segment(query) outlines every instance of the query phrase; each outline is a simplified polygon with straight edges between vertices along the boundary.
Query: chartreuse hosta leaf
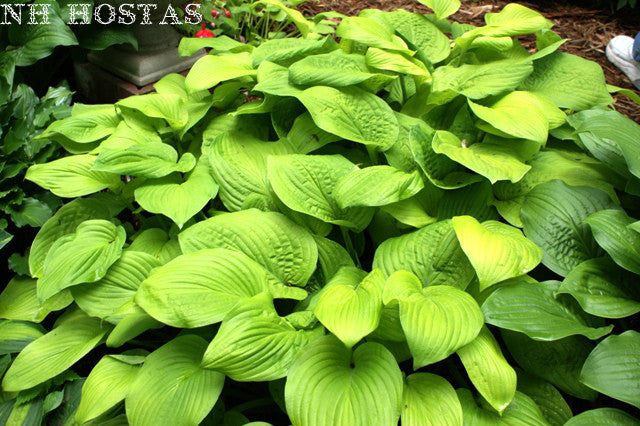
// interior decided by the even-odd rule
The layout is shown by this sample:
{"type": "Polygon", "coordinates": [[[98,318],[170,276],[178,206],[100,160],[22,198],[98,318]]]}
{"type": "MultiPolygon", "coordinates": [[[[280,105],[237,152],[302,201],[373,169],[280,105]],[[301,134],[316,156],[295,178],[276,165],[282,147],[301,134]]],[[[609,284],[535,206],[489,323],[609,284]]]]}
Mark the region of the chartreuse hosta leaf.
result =
{"type": "Polygon", "coordinates": [[[345,17],[336,30],[336,36],[345,39],[358,42],[368,46],[400,52],[412,53],[402,39],[394,35],[390,29],[378,22],[372,19],[363,17],[345,17]]]}
{"type": "Polygon", "coordinates": [[[211,170],[216,181],[220,186],[220,198],[229,211],[243,210],[252,200],[260,200],[264,206],[275,207],[275,202],[269,186],[269,180],[267,174],[267,159],[269,155],[282,155],[292,153],[283,142],[267,142],[245,133],[235,132],[228,133],[217,136],[209,154],[211,170]]]}
{"type": "Polygon", "coordinates": [[[542,283],[533,283],[523,280],[496,289],[486,300],[481,307],[487,323],[506,329],[522,332],[534,339],[541,340],[555,340],[576,334],[580,334],[595,340],[607,334],[612,330],[613,326],[594,327],[590,325],[589,320],[573,300],[554,297],[559,287],[559,283],[550,281],[542,283]]]}
{"type": "Polygon", "coordinates": [[[268,173],[271,186],[281,201],[292,210],[310,215],[326,222],[349,227],[359,232],[367,226],[373,214],[373,210],[363,207],[353,207],[341,209],[336,201],[334,193],[337,185],[340,180],[356,169],[354,164],[341,155],[310,156],[306,155],[282,155],[268,157],[268,173]]]}
{"type": "Polygon", "coordinates": [[[82,387],[82,395],[75,418],[78,423],[82,424],[99,416],[124,399],[128,393],[131,385],[134,381],[144,360],[144,356],[123,356],[125,357],[107,355],[100,360],[91,371],[82,387]]]}
{"type": "Polygon", "coordinates": [[[618,208],[607,194],[597,189],[583,186],[572,187],[557,179],[537,186],[528,193],[522,206],[521,215],[525,236],[543,249],[544,253],[542,263],[550,269],[560,275],[565,276],[574,268],[585,260],[599,256],[603,254],[593,238],[589,225],[582,221],[590,215],[600,210],[618,208]]]}
{"type": "Polygon", "coordinates": [[[496,199],[493,203],[498,209],[503,217],[515,226],[522,227],[520,211],[526,195],[532,188],[551,180],[558,179],[571,186],[590,186],[606,192],[613,200],[617,200],[613,184],[616,180],[616,175],[602,163],[583,153],[569,150],[549,149],[537,153],[529,163],[531,168],[518,183],[504,182],[497,182],[493,187],[494,194],[496,199]]]}
{"type": "MultiPolygon", "coordinates": [[[[468,100],[468,102],[474,114],[492,126],[500,132],[515,137],[535,141],[541,144],[545,143],[548,136],[549,122],[540,106],[535,94],[523,91],[513,91],[494,101],[490,101],[485,105],[468,100]]],[[[493,129],[483,128],[493,134],[493,129]]]]}
{"type": "Polygon", "coordinates": [[[594,237],[596,241],[611,257],[620,266],[636,274],[640,274],[640,234],[628,228],[629,225],[635,222],[635,219],[631,218],[622,210],[602,210],[591,215],[584,220],[591,228],[594,237]]]}
{"type": "Polygon", "coordinates": [[[316,242],[318,250],[318,273],[321,271],[326,283],[344,266],[355,267],[353,260],[343,246],[336,242],[327,238],[316,236],[314,238],[316,242]]]}
{"type": "Polygon", "coordinates": [[[464,414],[465,424],[483,426],[495,426],[500,425],[509,426],[514,425],[545,426],[549,425],[540,409],[531,398],[523,393],[516,391],[515,395],[511,403],[501,415],[491,409],[483,408],[477,404],[470,390],[462,388],[456,390],[464,414]]]}
{"type": "Polygon", "coordinates": [[[343,426],[373,424],[384,426],[396,425],[400,416],[402,400],[402,374],[394,357],[385,347],[377,343],[369,342],[360,345],[352,352],[333,336],[329,335],[311,342],[294,362],[288,373],[285,389],[286,409],[293,426],[343,426]]]}
{"type": "Polygon", "coordinates": [[[149,315],[136,304],[131,302],[116,312],[122,317],[115,327],[108,336],[106,342],[106,346],[115,348],[119,347],[133,339],[144,332],[151,329],[160,328],[164,325],[149,315]]]}
{"type": "Polygon", "coordinates": [[[315,124],[311,115],[307,111],[296,118],[286,136],[287,143],[287,147],[291,149],[294,153],[306,154],[322,147],[327,144],[340,140],[340,138],[321,129],[315,124]]]}
{"type": "Polygon", "coordinates": [[[572,411],[560,392],[551,384],[546,381],[536,377],[521,370],[518,371],[517,386],[518,391],[523,393],[531,398],[537,404],[545,418],[552,426],[563,426],[572,416],[572,411]]]}
{"type": "Polygon", "coordinates": [[[186,78],[179,74],[169,74],[154,84],[154,88],[159,95],[177,95],[183,100],[187,115],[187,119],[185,125],[180,128],[176,128],[176,130],[180,129],[179,135],[180,139],[190,129],[206,115],[213,103],[213,99],[208,90],[197,91],[189,94],[186,87],[186,78]]]}
{"type": "Polygon", "coordinates": [[[445,197],[440,198],[438,201],[437,217],[440,219],[452,218],[463,214],[475,217],[479,221],[483,221],[497,219],[498,217],[493,208],[489,203],[491,199],[491,184],[485,180],[484,181],[476,183],[454,191],[447,192],[445,197]]]}
{"type": "Polygon", "coordinates": [[[571,115],[567,119],[570,125],[575,129],[580,140],[588,151],[596,158],[604,163],[623,176],[628,176],[627,171],[636,177],[640,177],[640,145],[638,141],[640,134],[640,127],[634,121],[615,111],[604,111],[596,108],[571,115]]]}
{"type": "Polygon", "coordinates": [[[477,37],[482,36],[499,37],[514,36],[536,32],[540,30],[550,28],[553,24],[539,13],[516,3],[509,3],[498,13],[487,13],[485,16],[486,26],[478,27],[466,32],[455,40],[456,44],[463,46],[467,46],[477,37]]]}
{"type": "Polygon", "coordinates": [[[2,355],[20,352],[24,347],[45,334],[44,328],[40,325],[35,323],[24,321],[0,320],[0,352],[2,355]]]}
{"type": "Polygon", "coordinates": [[[350,280],[336,279],[329,281],[318,295],[316,304],[313,312],[320,322],[349,348],[353,347],[359,341],[378,327],[382,308],[382,294],[386,279],[380,270],[375,269],[361,280],[350,280]]]}
{"type": "Polygon", "coordinates": [[[302,102],[312,116],[315,123],[323,130],[349,140],[378,147],[384,151],[396,142],[399,130],[397,118],[388,104],[377,96],[356,87],[345,87],[340,89],[324,86],[316,86],[305,90],[298,95],[298,99],[302,102]]]}
{"type": "MultiPolygon", "coordinates": [[[[570,336],[559,340],[549,341],[532,340],[524,334],[503,329],[502,336],[510,353],[518,364],[528,373],[545,380],[567,393],[582,399],[595,400],[597,393],[580,382],[579,377],[582,366],[585,360],[595,345],[588,338],[578,335],[570,336]]],[[[519,390],[521,381],[519,377],[518,384],[519,390]]]]}
{"type": "Polygon", "coordinates": [[[543,254],[541,249],[525,238],[520,230],[505,224],[495,221],[488,221],[481,223],[471,216],[457,216],[452,219],[452,224],[461,246],[474,268],[479,280],[479,287],[481,291],[498,282],[528,273],[540,263],[543,254]]]}
{"type": "Polygon", "coordinates": [[[181,39],[178,49],[181,56],[191,56],[201,49],[207,47],[216,52],[235,52],[246,51],[250,52],[254,49],[254,45],[244,44],[225,35],[222,35],[214,38],[195,38],[185,37],[181,39]]]}
{"type": "Polygon", "coordinates": [[[134,236],[133,242],[128,247],[130,251],[137,251],[146,253],[152,255],[163,264],[173,259],[182,253],[179,243],[178,238],[174,237],[170,238],[168,234],[163,230],[158,228],[149,228],[134,236]]]}
{"type": "Polygon", "coordinates": [[[2,380],[2,389],[6,392],[15,392],[33,387],[63,372],[99,344],[109,330],[109,326],[97,318],[90,317],[77,309],[67,313],[57,321],[57,325],[53,330],[35,340],[24,348],[16,358],[2,380]]]}
{"type": "Polygon", "coordinates": [[[177,172],[161,178],[147,180],[135,190],[135,198],[142,208],[152,213],[159,213],[168,217],[181,227],[192,217],[196,214],[216,195],[218,188],[210,173],[208,162],[203,157],[185,180],[177,172]]]}
{"type": "Polygon", "coordinates": [[[447,380],[439,376],[428,373],[415,373],[407,377],[404,385],[401,421],[404,426],[463,426],[463,412],[455,390],[447,380]]]}
{"type": "Polygon", "coordinates": [[[593,389],[611,397],[625,402],[636,407],[640,407],[640,333],[633,330],[629,330],[619,335],[611,335],[598,344],[585,361],[580,376],[581,382],[593,389]]]}
{"type": "Polygon", "coordinates": [[[101,149],[97,159],[93,164],[92,170],[114,173],[117,174],[153,178],[159,178],[174,172],[186,173],[192,170],[196,163],[195,157],[190,153],[185,153],[178,162],[178,155],[173,147],[167,144],[161,143],[149,143],[131,146],[126,149],[101,149]]]}
{"type": "Polygon", "coordinates": [[[207,55],[197,61],[192,68],[186,78],[185,84],[188,91],[193,92],[213,87],[221,82],[245,76],[254,76],[256,72],[251,63],[251,58],[249,54],[245,52],[226,55],[207,55]]]}
{"type": "Polygon", "coordinates": [[[202,362],[203,367],[221,372],[235,381],[270,381],[285,377],[290,366],[302,349],[310,342],[324,335],[322,327],[300,329],[285,318],[279,316],[273,305],[271,296],[267,293],[263,293],[249,300],[239,304],[225,317],[215,337],[206,350],[202,362]]]}
{"type": "Polygon", "coordinates": [[[504,60],[480,64],[464,64],[458,67],[446,66],[438,67],[433,74],[433,85],[430,99],[442,98],[446,100],[454,98],[457,94],[461,94],[470,99],[481,99],[489,96],[498,95],[516,88],[533,70],[532,62],[511,60],[504,60]]]}
{"type": "Polygon", "coordinates": [[[125,398],[125,403],[127,418],[130,423],[143,426],[163,424],[181,426],[189,426],[200,423],[214,406],[222,389],[225,376],[218,372],[202,368],[200,364],[207,345],[206,340],[194,335],[182,335],[170,341],[146,357],[145,362],[131,385],[125,398]]]}
{"type": "Polygon", "coordinates": [[[37,296],[37,280],[29,278],[20,277],[16,277],[10,280],[0,295],[0,319],[19,320],[41,322],[50,312],[62,309],[69,305],[73,300],[68,291],[63,291],[43,302],[40,301],[37,296]]]}
{"type": "Polygon", "coordinates": [[[304,287],[317,266],[318,252],[315,241],[308,231],[294,223],[284,215],[274,212],[263,212],[256,209],[249,209],[243,211],[218,215],[189,227],[179,235],[180,247],[185,254],[205,248],[225,248],[243,253],[261,265],[284,283],[304,287]]]}
{"type": "Polygon", "coordinates": [[[265,61],[270,61],[280,65],[287,66],[300,59],[315,54],[327,53],[337,48],[336,43],[330,36],[325,38],[317,39],[310,38],[306,39],[296,38],[286,38],[270,40],[266,41],[253,50],[251,57],[252,64],[256,67],[265,61]]]}
{"type": "Polygon", "coordinates": [[[424,184],[419,172],[406,173],[390,166],[373,166],[354,171],[339,180],[335,190],[334,196],[339,206],[343,208],[358,206],[383,206],[409,198],[416,194],[423,188],[424,184]]]}
{"type": "Polygon", "coordinates": [[[591,410],[585,411],[570,419],[565,424],[565,426],[602,426],[615,425],[636,426],[640,425],[640,420],[625,412],[619,409],[613,408],[598,408],[591,410]]]}
{"type": "Polygon", "coordinates": [[[90,315],[101,318],[113,323],[118,323],[124,315],[117,315],[118,310],[126,304],[131,302],[140,284],[150,273],[153,269],[162,265],[158,259],[147,253],[134,251],[130,248],[123,250],[121,257],[113,263],[104,276],[97,282],[82,284],[72,287],[71,292],[75,301],[81,309],[90,315]]]}
{"type": "Polygon", "coordinates": [[[120,107],[125,107],[139,111],[147,117],[160,118],[166,120],[172,129],[179,130],[187,124],[188,114],[184,101],[180,95],[174,94],[168,94],[153,93],[139,96],[129,96],[115,104],[120,107]]]}
{"type": "Polygon", "coordinates": [[[383,300],[386,305],[395,300],[399,301],[399,316],[413,359],[414,369],[440,361],[474,340],[478,335],[484,322],[482,312],[474,299],[467,293],[452,286],[438,285],[433,285],[423,288],[420,281],[414,274],[404,271],[398,271],[389,277],[385,286],[383,300]]]}
{"type": "Polygon", "coordinates": [[[640,312],[640,290],[637,285],[637,276],[622,269],[608,258],[598,258],[585,261],[572,270],[563,281],[558,292],[571,294],[578,302],[584,311],[590,314],[606,318],[622,318],[640,312]]]}
{"type": "Polygon", "coordinates": [[[430,75],[424,64],[417,60],[413,59],[404,54],[396,52],[392,52],[377,48],[372,47],[367,50],[365,57],[367,65],[372,68],[394,72],[402,74],[406,74],[425,77],[430,75]]]}
{"type": "Polygon", "coordinates": [[[47,254],[43,267],[43,276],[38,279],[37,288],[38,297],[42,300],[47,299],[64,289],[81,283],[98,281],[106,274],[108,269],[120,256],[126,237],[126,233],[123,227],[115,225],[110,221],[96,219],[82,222],[76,229],[75,233],[62,236],[53,244],[47,254]]]}
{"type": "Polygon", "coordinates": [[[439,188],[452,189],[462,187],[478,181],[482,180],[482,176],[476,174],[472,174],[459,164],[452,160],[446,155],[437,153],[434,151],[432,143],[436,136],[435,132],[426,125],[417,125],[412,127],[409,133],[409,148],[417,164],[431,182],[439,188]]]}
{"type": "Polygon", "coordinates": [[[379,268],[388,276],[397,271],[404,270],[412,272],[419,277],[423,285],[449,285],[465,289],[474,276],[473,266],[469,262],[458,241],[450,220],[443,220],[399,237],[389,238],[379,245],[374,255],[373,268],[379,268]]]}
{"type": "Polygon", "coordinates": [[[383,75],[370,72],[362,55],[354,54],[347,54],[343,50],[339,49],[328,53],[319,55],[309,56],[295,63],[289,68],[288,75],[289,81],[294,84],[301,85],[317,85],[335,87],[342,87],[356,85],[373,78],[377,78],[383,75]]]}
{"type": "Polygon", "coordinates": [[[436,131],[432,141],[432,148],[435,153],[445,155],[454,161],[470,169],[487,178],[493,183],[500,180],[509,180],[516,183],[532,168],[525,163],[528,149],[526,141],[512,140],[497,137],[478,143],[474,143],[469,146],[452,133],[447,131],[436,131]]]}
{"type": "Polygon", "coordinates": [[[398,35],[408,43],[411,49],[417,51],[416,57],[422,60],[424,58],[433,64],[441,61],[447,58],[450,52],[450,41],[436,26],[423,15],[419,13],[411,13],[405,10],[399,9],[391,13],[385,15],[387,20],[393,27],[398,35]]]}
{"type": "Polygon", "coordinates": [[[483,327],[477,337],[470,343],[461,348],[457,352],[474,386],[492,407],[501,413],[506,409],[511,402],[516,392],[516,372],[505,359],[498,343],[487,327],[483,327]]]}
{"type": "Polygon", "coordinates": [[[98,141],[112,134],[120,121],[116,109],[113,105],[92,105],[79,110],[76,104],[71,117],[55,121],[42,133],[37,137],[40,139],[50,138],[58,141],[61,137],[79,144],[88,144],[92,142],[98,141]]]}
{"type": "Polygon", "coordinates": [[[443,19],[457,12],[460,7],[460,0],[417,0],[424,4],[433,10],[436,16],[436,19],[443,19]]]}
{"type": "Polygon", "coordinates": [[[269,290],[270,274],[262,267],[242,253],[222,248],[200,250],[179,256],[168,263],[156,269],[142,282],[135,297],[135,302],[156,319],[173,327],[192,328],[220,322],[232,308],[241,300],[269,290]]]}
{"type": "Polygon", "coordinates": [[[596,63],[571,54],[557,52],[534,61],[534,72],[520,85],[521,89],[546,96],[559,107],[575,110],[584,110],[595,106],[612,104],[613,100],[607,90],[605,83],[604,74],[600,66],[596,63]]]}
{"type": "Polygon", "coordinates": [[[29,252],[29,271],[33,277],[41,277],[45,259],[50,248],[60,237],[73,233],[80,224],[86,220],[93,219],[111,219],[111,214],[108,208],[97,200],[90,198],[80,198],[64,205],[48,220],[42,226],[38,232],[29,252]]]}
{"type": "Polygon", "coordinates": [[[48,163],[36,164],[28,168],[25,178],[61,197],[69,198],[82,196],[106,189],[117,190],[122,186],[119,175],[112,173],[92,170],[97,157],[91,155],[78,155],[61,158],[48,163]]]}

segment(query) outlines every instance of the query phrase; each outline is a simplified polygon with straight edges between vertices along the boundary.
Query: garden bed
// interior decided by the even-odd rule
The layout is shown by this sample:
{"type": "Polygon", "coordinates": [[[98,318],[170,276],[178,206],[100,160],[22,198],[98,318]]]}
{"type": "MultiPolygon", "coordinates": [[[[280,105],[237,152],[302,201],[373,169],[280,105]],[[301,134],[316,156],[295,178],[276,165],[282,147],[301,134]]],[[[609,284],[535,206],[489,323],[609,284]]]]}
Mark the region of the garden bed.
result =
{"type": "MultiPolygon", "coordinates": [[[[635,89],[623,73],[606,59],[605,48],[610,39],[617,35],[623,34],[633,36],[640,30],[639,8],[631,11],[628,7],[616,12],[611,11],[606,5],[599,5],[591,1],[581,1],[580,5],[570,4],[565,1],[553,1],[523,1],[519,3],[538,11],[554,23],[554,31],[568,40],[559,50],[574,54],[596,62],[604,69],[607,83],[628,89],[635,89]]],[[[355,15],[361,10],[369,8],[388,10],[398,8],[425,13],[430,9],[412,0],[320,0],[303,3],[297,7],[306,15],[312,15],[333,10],[348,15],[355,15]]],[[[452,20],[479,26],[484,25],[484,15],[488,12],[497,12],[510,2],[503,0],[462,0],[461,9],[452,16],[452,20]]],[[[614,95],[616,109],[640,124],[640,108],[634,101],[623,95],[614,95]]],[[[531,47],[535,47],[535,38],[529,37],[531,47]]]]}

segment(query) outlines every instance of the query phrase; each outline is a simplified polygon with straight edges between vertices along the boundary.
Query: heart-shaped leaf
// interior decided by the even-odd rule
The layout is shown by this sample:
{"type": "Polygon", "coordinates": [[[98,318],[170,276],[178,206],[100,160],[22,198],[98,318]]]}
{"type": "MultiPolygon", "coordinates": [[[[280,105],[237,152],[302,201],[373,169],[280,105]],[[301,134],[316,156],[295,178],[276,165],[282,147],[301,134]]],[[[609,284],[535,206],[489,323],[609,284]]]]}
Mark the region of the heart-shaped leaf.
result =
{"type": "Polygon", "coordinates": [[[391,426],[397,424],[400,414],[402,399],[402,374],[392,354],[380,344],[368,342],[358,346],[352,354],[338,339],[332,336],[326,336],[311,343],[296,360],[289,371],[285,388],[285,398],[287,412],[294,426],[310,425],[323,426],[345,426],[357,424],[374,424],[382,426],[391,426]]]}
{"type": "Polygon", "coordinates": [[[291,364],[303,348],[313,340],[323,335],[322,327],[307,329],[298,329],[285,318],[280,317],[275,310],[271,297],[266,292],[240,304],[228,314],[222,323],[215,337],[205,352],[202,362],[202,367],[220,371],[235,381],[270,381],[285,377],[291,364]]]}
{"type": "Polygon", "coordinates": [[[207,344],[201,337],[193,335],[185,335],[175,338],[148,355],[130,388],[125,400],[125,404],[128,421],[137,425],[150,426],[161,423],[182,426],[198,424],[205,418],[216,402],[224,384],[224,375],[201,367],[200,363],[207,344]]]}
{"type": "Polygon", "coordinates": [[[594,340],[606,335],[612,330],[613,326],[593,327],[587,322],[587,318],[574,301],[555,297],[555,293],[559,287],[559,283],[550,281],[542,283],[532,283],[525,280],[518,280],[495,290],[485,301],[482,306],[482,311],[487,323],[506,329],[522,332],[534,339],[541,340],[555,340],[577,334],[581,334],[594,340]]]}
{"type": "Polygon", "coordinates": [[[89,317],[81,310],[77,309],[65,314],[65,316],[58,320],[58,326],[48,333],[35,340],[24,348],[15,359],[3,378],[2,389],[6,392],[15,392],[31,388],[61,373],[71,366],[99,344],[102,339],[109,330],[108,326],[98,319],[89,317]]]}
{"type": "Polygon", "coordinates": [[[580,381],[591,388],[611,397],[628,403],[636,407],[640,407],[640,389],[638,385],[640,381],[640,333],[633,330],[629,330],[619,335],[611,335],[598,344],[585,361],[580,376],[580,381]]]}
{"type": "Polygon", "coordinates": [[[147,180],[135,190],[135,199],[144,209],[152,213],[161,213],[173,220],[180,228],[192,217],[196,214],[216,195],[218,188],[209,171],[209,167],[206,161],[201,160],[185,181],[177,174],[171,174],[163,178],[147,180]]]}
{"type": "Polygon", "coordinates": [[[541,262],[553,271],[564,277],[574,268],[585,260],[601,256],[602,252],[594,240],[588,225],[582,221],[598,210],[618,208],[606,193],[596,189],[582,186],[576,187],[570,186],[559,180],[553,180],[537,186],[528,193],[522,206],[521,215],[525,236],[545,251],[541,262]]]}
{"type": "Polygon", "coordinates": [[[293,155],[269,156],[268,163],[268,169],[269,179],[274,191],[285,205],[295,211],[307,214],[330,223],[353,228],[357,231],[364,229],[368,224],[373,214],[370,208],[354,207],[343,209],[339,207],[334,194],[338,182],[355,169],[355,165],[341,155],[321,156],[293,155]]]}
{"type": "Polygon", "coordinates": [[[528,273],[540,263],[543,254],[541,249],[525,238],[521,231],[508,225],[495,221],[488,221],[481,223],[471,216],[457,216],[452,219],[452,224],[461,246],[474,268],[478,277],[481,291],[498,282],[528,273]]]}
{"type": "Polygon", "coordinates": [[[463,422],[463,415],[461,406],[454,388],[443,377],[428,373],[415,373],[407,377],[404,388],[401,421],[404,426],[422,426],[427,418],[431,426],[461,426],[463,422]]]}
{"type": "Polygon", "coordinates": [[[479,307],[474,299],[467,293],[454,287],[442,285],[433,285],[423,288],[418,278],[414,275],[405,271],[400,271],[393,274],[387,281],[384,292],[384,300],[387,304],[394,299],[399,301],[399,316],[413,359],[414,369],[437,362],[447,357],[476,338],[482,327],[484,320],[479,307]]]}
{"type": "Polygon", "coordinates": [[[585,219],[585,222],[590,225],[594,238],[598,243],[611,257],[620,266],[636,274],[640,274],[640,234],[627,227],[636,221],[627,215],[623,210],[602,210],[591,215],[585,219]]]}
{"type": "Polygon", "coordinates": [[[242,253],[221,248],[201,250],[179,256],[161,267],[154,270],[141,284],[135,297],[135,302],[153,317],[162,322],[176,327],[191,328],[220,322],[239,300],[251,297],[269,289],[269,273],[242,253]]]}
{"type": "Polygon", "coordinates": [[[315,242],[310,233],[281,214],[274,212],[263,212],[256,209],[249,209],[243,211],[219,215],[193,225],[179,235],[180,246],[185,254],[205,248],[224,248],[241,252],[263,266],[284,283],[302,286],[306,284],[316,267],[318,254],[315,242]]]}
{"type": "Polygon", "coordinates": [[[120,257],[126,237],[125,229],[106,220],[88,220],[81,223],[76,229],[75,233],[60,237],[51,247],[44,262],[42,278],[38,278],[38,296],[41,300],[45,300],[66,288],[85,282],[95,282],[102,278],[113,263],[120,257]]]}
{"type": "MultiPolygon", "coordinates": [[[[134,361],[130,358],[118,359],[118,356],[111,356],[107,355],[100,360],[91,371],[82,387],[82,396],[75,417],[76,421],[80,424],[93,419],[102,414],[124,399],[128,393],[130,386],[134,381],[140,369],[140,364],[134,361]]],[[[139,362],[143,361],[145,357],[139,356],[139,362]]]]}
{"type": "Polygon", "coordinates": [[[356,279],[348,281],[338,276],[333,280],[329,281],[319,294],[315,307],[313,312],[321,323],[334,334],[349,348],[353,347],[359,341],[378,327],[382,308],[382,294],[386,279],[380,270],[375,269],[360,281],[356,279]]]}
{"type": "Polygon", "coordinates": [[[419,192],[424,186],[422,179],[417,171],[410,174],[401,171],[390,166],[375,166],[357,170],[343,177],[336,186],[334,195],[338,205],[342,208],[358,206],[383,206],[409,198],[419,192]]]}
{"type": "Polygon", "coordinates": [[[621,318],[632,315],[640,311],[640,290],[637,285],[637,275],[628,272],[617,266],[608,258],[589,259],[582,263],[570,272],[562,283],[558,292],[571,294],[578,302],[585,312],[606,318],[621,318]]]}
{"type": "Polygon", "coordinates": [[[443,220],[402,236],[388,239],[378,246],[374,256],[373,267],[380,269],[388,276],[397,271],[404,270],[412,272],[421,279],[423,285],[450,285],[465,289],[474,276],[474,272],[457,239],[450,220],[443,220]]]}

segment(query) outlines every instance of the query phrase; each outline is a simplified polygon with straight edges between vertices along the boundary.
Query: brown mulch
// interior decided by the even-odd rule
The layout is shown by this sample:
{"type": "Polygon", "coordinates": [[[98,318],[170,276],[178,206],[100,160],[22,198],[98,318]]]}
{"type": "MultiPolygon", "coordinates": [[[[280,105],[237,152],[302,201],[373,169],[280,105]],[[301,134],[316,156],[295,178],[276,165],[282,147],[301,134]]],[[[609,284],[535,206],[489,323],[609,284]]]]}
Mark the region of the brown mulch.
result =
{"type": "MultiPolygon", "coordinates": [[[[588,0],[582,1],[580,6],[570,5],[561,0],[517,1],[541,13],[554,23],[554,32],[569,40],[559,49],[596,62],[603,68],[607,83],[636,91],[625,75],[606,59],[605,50],[607,43],[616,35],[624,34],[633,37],[640,29],[640,5],[634,10],[627,8],[614,13],[605,6],[594,4],[588,0]]],[[[371,8],[390,10],[401,8],[412,11],[425,13],[431,10],[414,0],[312,0],[299,5],[298,9],[307,15],[333,10],[348,15],[356,15],[360,10],[371,8]]],[[[453,20],[478,26],[484,25],[484,14],[488,12],[499,12],[509,1],[503,0],[462,0],[462,7],[452,18],[453,20]]],[[[614,106],[618,110],[640,124],[640,106],[626,96],[614,95],[615,101],[614,106]]],[[[535,46],[533,37],[521,40],[527,48],[535,46]]]]}

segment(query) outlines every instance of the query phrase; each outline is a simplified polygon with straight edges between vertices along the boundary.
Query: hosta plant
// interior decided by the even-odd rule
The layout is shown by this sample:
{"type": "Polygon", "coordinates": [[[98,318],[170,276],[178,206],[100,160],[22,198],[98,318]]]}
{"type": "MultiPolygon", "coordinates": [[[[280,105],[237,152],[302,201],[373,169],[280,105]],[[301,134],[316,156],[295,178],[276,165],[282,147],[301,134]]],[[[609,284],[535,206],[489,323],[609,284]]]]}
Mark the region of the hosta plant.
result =
{"type": "MultiPolygon", "coordinates": [[[[136,44],[128,29],[108,27],[94,23],[87,25],[67,25],[71,5],[53,0],[37,1],[33,6],[35,12],[41,12],[43,7],[48,7],[47,24],[39,14],[31,18],[29,4],[10,4],[13,15],[2,9],[3,19],[8,24],[0,26],[0,39],[2,43],[0,50],[0,136],[2,140],[0,151],[0,249],[18,233],[17,239],[31,238],[30,232],[24,231],[25,226],[40,227],[53,213],[60,203],[58,198],[30,183],[24,184],[24,173],[29,166],[59,157],[61,153],[60,146],[47,139],[33,140],[52,120],[65,118],[70,112],[71,92],[65,83],[61,84],[54,74],[70,51],[60,52],[61,47],[79,46],[85,49],[99,50],[118,43],[136,44]],[[57,55],[52,54],[57,47],[57,55]],[[58,86],[47,88],[49,84],[58,86]],[[37,24],[30,23],[32,18],[37,24]]],[[[28,273],[18,253],[14,253],[9,263],[14,270],[28,273]]],[[[29,244],[25,241],[13,245],[21,251],[29,244]]],[[[87,2],[89,14],[93,13],[93,2],[87,2]]],[[[3,256],[2,272],[7,266],[3,256]]],[[[3,253],[8,257],[9,246],[3,253]]]]}
{"type": "Polygon", "coordinates": [[[4,378],[0,419],[91,424],[174,425],[218,424],[369,425],[551,425],[638,424],[631,411],[640,405],[640,335],[634,330],[640,299],[636,284],[640,267],[640,237],[637,217],[640,127],[615,111],[598,65],[558,50],[562,42],[542,15],[515,3],[485,17],[485,27],[448,23],[459,2],[425,1],[435,14],[369,10],[341,20],[334,39],[310,31],[303,37],[267,41],[255,47],[224,38],[206,39],[210,51],[185,77],[170,74],[155,85],[156,93],[125,99],[113,105],[75,106],[71,117],[54,122],[40,137],[56,140],[70,152],[65,158],[29,168],[26,178],[68,201],[42,227],[29,252],[29,277],[14,277],[0,297],[4,378]],[[517,37],[535,33],[538,50],[528,53],[517,37]]]}
{"type": "Polygon", "coordinates": [[[218,36],[225,36],[248,44],[257,45],[266,40],[287,37],[294,37],[299,34],[305,36],[310,32],[321,34],[328,34],[333,32],[335,23],[325,17],[341,16],[336,13],[321,14],[311,19],[304,16],[294,8],[307,0],[213,0],[205,0],[197,6],[203,20],[202,24],[197,25],[186,23],[178,25],[177,29],[189,36],[202,37],[200,30],[210,31],[209,37],[218,36]]]}

